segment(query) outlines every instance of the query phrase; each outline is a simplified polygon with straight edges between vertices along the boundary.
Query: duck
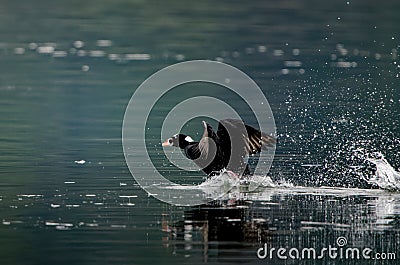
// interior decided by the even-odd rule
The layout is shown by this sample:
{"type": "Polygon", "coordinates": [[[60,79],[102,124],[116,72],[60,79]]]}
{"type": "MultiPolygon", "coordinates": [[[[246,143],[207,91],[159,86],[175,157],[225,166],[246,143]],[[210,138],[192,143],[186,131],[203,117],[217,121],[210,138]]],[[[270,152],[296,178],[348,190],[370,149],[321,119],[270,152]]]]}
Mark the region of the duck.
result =
{"type": "Polygon", "coordinates": [[[224,119],[219,121],[217,131],[214,131],[213,127],[205,121],[202,121],[203,127],[203,134],[199,142],[194,141],[192,137],[184,134],[178,133],[167,139],[162,144],[163,147],[177,147],[183,150],[184,155],[189,159],[193,160],[200,168],[203,172],[209,176],[214,176],[224,171],[239,177],[247,176],[251,175],[249,164],[244,160],[246,156],[251,156],[273,147],[276,143],[276,138],[246,124],[241,119],[224,119]]]}

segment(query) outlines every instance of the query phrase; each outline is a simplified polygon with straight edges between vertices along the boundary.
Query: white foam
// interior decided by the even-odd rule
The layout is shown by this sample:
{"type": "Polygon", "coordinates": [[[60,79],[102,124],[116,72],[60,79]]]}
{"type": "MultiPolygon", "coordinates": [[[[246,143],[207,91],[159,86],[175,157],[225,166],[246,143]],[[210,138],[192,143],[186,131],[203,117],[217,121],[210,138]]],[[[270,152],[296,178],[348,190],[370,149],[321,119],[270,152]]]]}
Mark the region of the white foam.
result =
{"type": "Polygon", "coordinates": [[[100,226],[96,223],[86,223],[85,225],[88,227],[97,227],[100,226]]]}
{"type": "Polygon", "coordinates": [[[77,40],[78,41],[74,41],[73,46],[78,49],[81,48],[83,48],[85,44],[84,43],[83,41],[77,40]]]}
{"type": "Polygon", "coordinates": [[[62,58],[67,56],[67,52],[65,51],[54,51],[53,53],[53,57],[56,58],[62,58]]]}
{"type": "Polygon", "coordinates": [[[96,45],[99,47],[109,47],[113,45],[113,42],[111,40],[103,39],[102,40],[98,40],[96,41],[96,45]]]}
{"type": "Polygon", "coordinates": [[[119,195],[120,198],[136,198],[139,196],[135,195],[119,195]]]}
{"type": "Polygon", "coordinates": [[[120,206],[135,206],[135,204],[133,203],[120,203],[120,206]]]}
{"type": "Polygon", "coordinates": [[[121,58],[121,55],[120,54],[116,54],[112,53],[113,54],[108,54],[108,59],[113,61],[118,60],[122,59],[121,58]]]}
{"type": "Polygon", "coordinates": [[[89,56],[91,57],[100,58],[98,57],[103,57],[107,54],[104,51],[100,50],[90,50],[89,52],[89,56]]]}
{"type": "Polygon", "coordinates": [[[65,181],[64,184],[74,184],[77,182],[73,181],[65,181]]]}
{"type": "Polygon", "coordinates": [[[374,164],[377,168],[375,174],[369,181],[372,184],[377,184],[380,188],[390,190],[400,190],[400,173],[393,168],[385,158],[383,154],[378,152],[373,155],[378,158],[367,158],[368,161],[374,164]]]}
{"type": "Polygon", "coordinates": [[[14,54],[19,55],[21,55],[25,53],[25,48],[20,47],[16,47],[14,50],[14,54]]]}
{"type": "Polygon", "coordinates": [[[50,221],[46,221],[45,224],[47,226],[53,226],[57,227],[58,226],[68,227],[72,227],[75,226],[71,223],[63,223],[50,221]]]}
{"type": "Polygon", "coordinates": [[[43,54],[52,54],[54,52],[55,48],[52,46],[40,46],[36,49],[38,53],[43,54]]]}
{"type": "Polygon", "coordinates": [[[303,164],[300,166],[305,167],[320,167],[324,165],[320,164],[303,164]]]}
{"type": "Polygon", "coordinates": [[[180,190],[178,189],[187,190],[201,190],[207,198],[221,198],[226,197],[233,198],[237,198],[241,193],[256,192],[260,191],[266,188],[273,188],[287,186],[275,183],[269,176],[252,176],[241,178],[232,172],[228,171],[222,171],[222,172],[206,179],[205,181],[198,185],[171,185],[165,188],[170,189],[180,190]]]}
{"type": "Polygon", "coordinates": [[[21,194],[16,196],[21,197],[25,197],[30,198],[39,197],[43,197],[43,195],[39,194],[21,194]]]}
{"type": "Polygon", "coordinates": [[[109,226],[112,228],[124,228],[128,227],[125,225],[113,224],[109,226]]]}
{"type": "Polygon", "coordinates": [[[77,208],[81,206],[78,204],[66,204],[68,205],[64,205],[68,208],[77,208]]]}
{"type": "Polygon", "coordinates": [[[129,61],[134,60],[150,60],[151,58],[150,54],[125,54],[124,59],[129,61]]]}
{"type": "Polygon", "coordinates": [[[55,229],[60,230],[69,230],[72,228],[67,226],[61,225],[57,225],[59,226],[55,226],[55,229]]]}

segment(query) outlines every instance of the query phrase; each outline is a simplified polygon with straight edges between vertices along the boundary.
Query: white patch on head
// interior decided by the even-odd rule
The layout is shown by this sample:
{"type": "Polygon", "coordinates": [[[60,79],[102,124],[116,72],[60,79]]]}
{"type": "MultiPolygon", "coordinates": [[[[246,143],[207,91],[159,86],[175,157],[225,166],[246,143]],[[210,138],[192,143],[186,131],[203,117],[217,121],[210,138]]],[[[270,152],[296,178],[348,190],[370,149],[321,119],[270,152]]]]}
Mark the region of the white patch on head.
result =
{"type": "Polygon", "coordinates": [[[185,141],[190,142],[194,142],[194,141],[190,136],[186,136],[185,139],[185,141]]]}

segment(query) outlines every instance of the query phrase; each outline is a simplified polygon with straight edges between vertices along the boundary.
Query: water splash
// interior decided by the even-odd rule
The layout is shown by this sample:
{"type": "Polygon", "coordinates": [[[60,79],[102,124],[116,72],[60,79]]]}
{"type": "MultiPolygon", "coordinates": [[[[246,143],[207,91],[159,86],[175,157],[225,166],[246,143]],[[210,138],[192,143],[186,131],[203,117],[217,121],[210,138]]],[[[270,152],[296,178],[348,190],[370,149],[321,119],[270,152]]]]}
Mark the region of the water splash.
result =
{"type": "Polygon", "coordinates": [[[226,171],[224,171],[219,174],[217,174],[211,177],[206,179],[204,182],[199,185],[199,188],[204,192],[210,197],[216,198],[231,191],[231,190],[240,185],[240,179],[235,175],[230,174],[230,172],[226,171]]]}
{"type": "Polygon", "coordinates": [[[376,185],[383,189],[400,191],[400,172],[396,171],[385,158],[383,154],[379,152],[375,152],[369,157],[365,159],[372,163],[376,166],[376,171],[373,177],[369,179],[369,183],[376,185]]]}
{"type": "Polygon", "coordinates": [[[166,187],[169,189],[194,190],[201,190],[206,198],[211,198],[226,199],[237,198],[241,197],[241,194],[254,193],[261,192],[267,188],[290,187],[291,184],[287,182],[282,182],[282,183],[273,181],[270,176],[260,176],[258,175],[246,177],[238,177],[235,173],[228,171],[224,170],[219,173],[205,179],[205,181],[198,185],[173,185],[166,187]]]}

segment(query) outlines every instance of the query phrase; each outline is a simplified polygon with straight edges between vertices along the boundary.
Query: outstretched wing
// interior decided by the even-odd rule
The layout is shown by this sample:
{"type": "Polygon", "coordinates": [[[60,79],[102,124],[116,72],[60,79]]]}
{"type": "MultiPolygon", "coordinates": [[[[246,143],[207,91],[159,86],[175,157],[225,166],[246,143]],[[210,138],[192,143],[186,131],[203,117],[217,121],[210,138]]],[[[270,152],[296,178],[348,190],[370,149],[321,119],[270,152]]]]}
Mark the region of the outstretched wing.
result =
{"type": "Polygon", "coordinates": [[[234,154],[242,157],[246,155],[250,155],[255,154],[270,147],[274,146],[276,142],[275,138],[260,131],[250,126],[243,123],[243,121],[235,119],[224,119],[219,122],[217,133],[219,139],[221,143],[224,147],[232,150],[232,154],[234,154]]]}

